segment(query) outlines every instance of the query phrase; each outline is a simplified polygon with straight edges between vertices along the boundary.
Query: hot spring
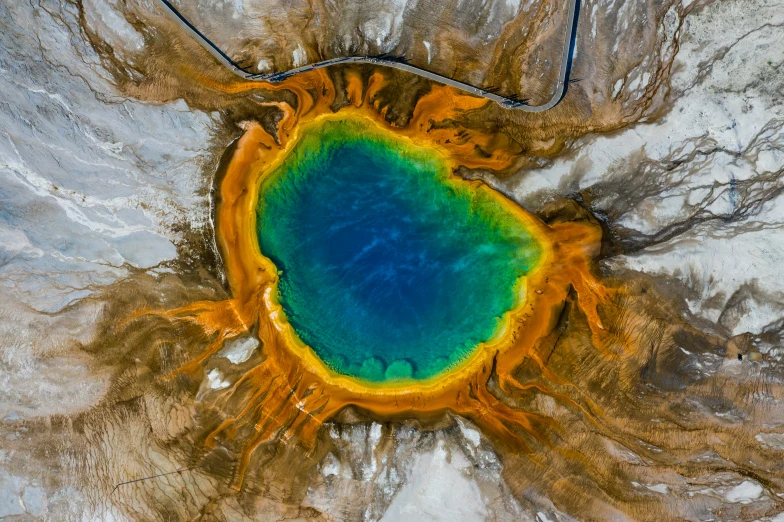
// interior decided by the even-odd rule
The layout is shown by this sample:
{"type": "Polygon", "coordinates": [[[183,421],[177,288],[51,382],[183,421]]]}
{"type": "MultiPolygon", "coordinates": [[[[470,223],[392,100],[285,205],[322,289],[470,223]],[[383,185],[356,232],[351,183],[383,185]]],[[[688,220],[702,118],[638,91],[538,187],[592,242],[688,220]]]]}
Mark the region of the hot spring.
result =
{"type": "Polygon", "coordinates": [[[428,380],[458,366],[485,342],[499,335],[505,314],[524,303],[526,274],[536,266],[542,247],[509,207],[515,204],[491,190],[476,190],[477,184],[454,176],[444,151],[395,135],[360,117],[320,120],[308,126],[279,165],[263,178],[257,208],[257,232],[260,251],[279,269],[278,299],[297,336],[335,373],[374,383],[428,380]]]}

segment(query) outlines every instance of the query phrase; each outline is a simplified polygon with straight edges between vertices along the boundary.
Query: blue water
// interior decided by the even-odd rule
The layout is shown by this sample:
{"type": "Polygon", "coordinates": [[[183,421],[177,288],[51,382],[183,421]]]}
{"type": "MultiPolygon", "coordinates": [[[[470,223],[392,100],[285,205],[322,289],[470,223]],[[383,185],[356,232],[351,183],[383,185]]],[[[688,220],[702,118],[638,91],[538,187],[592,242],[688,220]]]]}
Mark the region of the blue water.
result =
{"type": "Polygon", "coordinates": [[[287,317],[301,339],[334,371],[374,382],[432,377],[456,365],[497,330],[499,318],[517,304],[516,283],[538,259],[539,247],[522,226],[499,205],[496,196],[482,196],[462,181],[448,181],[449,171],[444,158],[434,151],[388,136],[358,120],[336,120],[320,124],[305,134],[281,166],[262,183],[258,211],[259,248],[280,270],[279,298],[287,317]]]}

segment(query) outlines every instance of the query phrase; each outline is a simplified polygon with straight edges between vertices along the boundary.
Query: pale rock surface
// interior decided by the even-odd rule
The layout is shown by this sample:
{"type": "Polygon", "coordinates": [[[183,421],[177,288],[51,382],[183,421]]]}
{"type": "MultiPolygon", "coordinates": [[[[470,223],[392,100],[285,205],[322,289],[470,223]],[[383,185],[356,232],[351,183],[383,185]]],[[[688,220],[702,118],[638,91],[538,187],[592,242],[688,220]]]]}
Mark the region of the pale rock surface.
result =
{"type": "Polygon", "coordinates": [[[502,464],[479,432],[465,420],[455,418],[456,428],[427,433],[405,426],[389,426],[376,423],[333,427],[328,432],[336,450],[326,455],[319,465],[322,480],[316,480],[309,490],[306,504],[317,508],[337,520],[358,520],[398,522],[411,520],[432,521],[476,521],[513,522],[534,521],[537,511],[545,511],[553,516],[564,516],[542,499],[532,499],[524,506],[510,496],[508,488],[501,477],[502,464]],[[344,498],[346,502],[335,502],[335,498],[344,498]]]}
{"type": "MultiPolygon", "coordinates": [[[[0,107],[0,268],[0,285],[15,299],[40,311],[54,312],[129,273],[132,268],[149,269],[175,259],[177,235],[171,229],[178,223],[199,227],[208,219],[200,168],[208,159],[207,146],[215,125],[212,116],[189,109],[183,101],[162,105],[153,105],[123,98],[116,92],[93,49],[78,36],[78,12],[75,4],[61,4],[55,19],[49,10],[34,3],[2,2],[0,14],[5,22],[0,39],[0,90],[4,95],[0,107]]],[[[88,17],[102,18],[101,26],[128,44],[130,27],[119,23],[126,19],[109,4],[87,4],[88,17]]],[[[132,32],[132,48],[142,46],[141,36],[132,32]]]]}
{"type": "Polygon", "coordinates": [[[410,471],[409,481],[397,494],[382,518],[381,522],[397,522],[414,519],[423,521],[444,522],[459,520],[470,522],[487,520],[488,508],[475,481],[471,479],[472,464],[460,453],[449,453],[445,447],[443,441],[439,440],[433,450],[427,453],[418,455],[410,471]]]}
{"type": "MultiPolygon", "coordinates": [[[[684,301],[688,311],[730,335],[761,332],[774,327],[784,316],[784,280],[778,276],[778,265],[784,251],[784,235],[773,232],[782,226],[782,174],[784,165],[784,5],[778,0],[762,0],[751,10],[746,2],[731,0],[712,3],[686,18],[672,79],[671,105],[664,117],[652,124],[636,124],[613,135],[585,137],[573,145],[573,153],[539,169],[521,174],[503,189],[530,208],[557,194],[591,194],[591,208],[601,216],[606,216],[611,230],[621,235],[629,253],[606,261],[610,270],[630,269],[677,279],[686,291],[684,301]]],[[[635,90],[635,82],[618,88],[635,90]]]]}
{"type": "Polygon", "coordinates": [[[219,353],[217,354],[226,358],[233,364],[238,364],[248,361],[260,344],[258,339],[248,336],[241,336],[226,342],[224,346],[219,353]]]}
{"type": "MultiPolygon", "coordinates": [[[[79,349],[93,339],[102,308],[100,301],[81,301],[136,270],[155,269],[177,259],[178,224],[202,227],[208,216],[201,166],[212,159],[207,149],[215,126],[214,116],[193,111],[182,101],[157,105],[126,99],[117,92],[99,58],[79,32],[79,9],[75,3],[0,2],[0,93],[0,315],[0,491],[0,517],[18,515],[23,519],[72,520],[112,520],[111,509],[91,508],[77,488],[52,489],[42,481],[52,469],[20,468],[20,461],[30,461],[13,448],[29,437],[25,422],[71,415],[98,404],[111,382],[111,372],[95,372],[91,356],[79,349]]],[[[84,2],[86,19],[100,33],[134,51],[143,51],[143,37],[132,29],[114,4],[97,1],[84,2]]],[[[81,475],[74,474],[69,480],[75,483],[81,475]]]]}

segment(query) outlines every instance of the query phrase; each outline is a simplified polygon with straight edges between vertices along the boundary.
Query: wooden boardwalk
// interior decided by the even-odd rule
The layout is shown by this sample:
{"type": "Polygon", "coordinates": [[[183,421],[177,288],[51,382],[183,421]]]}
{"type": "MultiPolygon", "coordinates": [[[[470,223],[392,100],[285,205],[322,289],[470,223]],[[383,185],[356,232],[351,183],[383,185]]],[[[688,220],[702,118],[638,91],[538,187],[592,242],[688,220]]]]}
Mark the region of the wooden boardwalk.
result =
{"type": "Polygon", "coordinates": [[[575,45],[580,7],[580,0],[568,0],[568,18],[558,80],[551,99],[542,105],[533,106],[520,96],[508,97],[432,72],[410,64],[403,58],[387,56],[354,56],[335,58],[280,72],[260,74],[251,73],[240,67],[223,51],[192,24],[167,0],[156,0],[160,7],[177,23],[217,59],[235,74],[245,80],[275,83],[297,74],[312,70],[339,64],[356,63],[363,63],[393,68],[419,75],[435,82],[447,85],[496,102],[504,108],[529,112],[543,112],[556,106],[565,96],[569,83],[572,59],[575,45]]]}

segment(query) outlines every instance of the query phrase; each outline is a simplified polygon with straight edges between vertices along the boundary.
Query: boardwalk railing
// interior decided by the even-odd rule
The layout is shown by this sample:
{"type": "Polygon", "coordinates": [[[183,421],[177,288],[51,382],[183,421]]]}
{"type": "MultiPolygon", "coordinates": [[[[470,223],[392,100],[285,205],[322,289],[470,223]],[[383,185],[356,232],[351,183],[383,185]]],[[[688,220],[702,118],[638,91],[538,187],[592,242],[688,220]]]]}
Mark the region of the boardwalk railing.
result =
{"type": "Polygon", "coordinates": [[[419,75],[435,82],[447,85],[494,101],[505,108],[530,112],[543,112],[556,106],[564,97],[568,87],[576,38],[580,6],[580,0],[568,0],[568,17],[558,81],[551,99],[542,105],[534,106],[528,104],[527,100],[519,97],[505,97],[485,89],[478,87],[411,65],[403,58],[386,55],[372,56],[351,56],[330,59],[280,72],[259,74],[247,71],[234,62],[228,55],[202,33],[190,22],[167,0],[156,0],[162,9],[191,36],[225,66],[238,76],[246,80],[276,83],[300,73],[339,64],[354,63],[365,63],[398,69],[419,75]]]}

